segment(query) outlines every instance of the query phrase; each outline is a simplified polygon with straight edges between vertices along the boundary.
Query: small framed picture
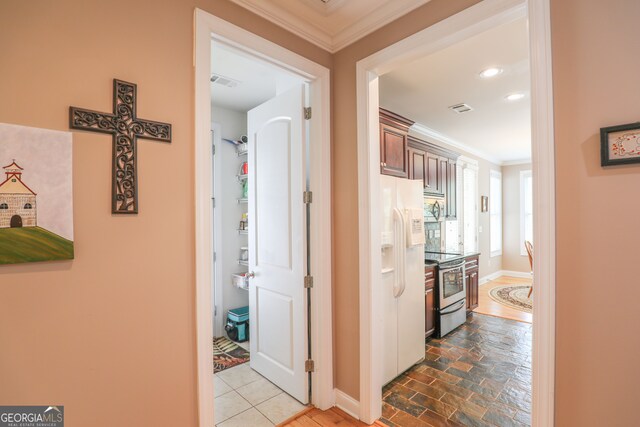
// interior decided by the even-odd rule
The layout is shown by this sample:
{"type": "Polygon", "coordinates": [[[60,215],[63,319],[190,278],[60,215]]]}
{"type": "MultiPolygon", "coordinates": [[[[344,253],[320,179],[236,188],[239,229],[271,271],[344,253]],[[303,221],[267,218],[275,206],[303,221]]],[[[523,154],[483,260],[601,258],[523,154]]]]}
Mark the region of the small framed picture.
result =
{"type": "Polygon", "coordinates": [[[481,212],[487,212],[488,210],[488,196],[481,196],[481,212]]]}
{"type": "Polygon", "coordinates": [[[640,123],[629,124],[600,128],[601,142],[601,166],[610,166],[623,164],[640,163],[640,123]]]}

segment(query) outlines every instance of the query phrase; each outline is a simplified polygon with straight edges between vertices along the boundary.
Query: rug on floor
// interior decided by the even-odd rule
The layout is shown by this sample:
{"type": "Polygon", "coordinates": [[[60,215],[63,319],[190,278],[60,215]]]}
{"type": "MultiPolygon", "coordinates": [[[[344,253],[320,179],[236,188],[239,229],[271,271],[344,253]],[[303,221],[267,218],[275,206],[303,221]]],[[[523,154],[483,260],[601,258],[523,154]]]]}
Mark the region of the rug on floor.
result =
{"type": "Polygon", "coordinates": [[[248,362],[250,359],[250,353],[226,337],[218,337],[213,339],[213,348],[214,374],[237,365],[248,362]]]}
{"type": "Polygon", "coordinates": [[[489,296],[497,302],[511,308],[530,313],[532,312],[532,305],[533,303],[532,298],[527,297],[530,289],[530,285],[504,285],[500,286],[496,286],[489,291],[489,296]]]}

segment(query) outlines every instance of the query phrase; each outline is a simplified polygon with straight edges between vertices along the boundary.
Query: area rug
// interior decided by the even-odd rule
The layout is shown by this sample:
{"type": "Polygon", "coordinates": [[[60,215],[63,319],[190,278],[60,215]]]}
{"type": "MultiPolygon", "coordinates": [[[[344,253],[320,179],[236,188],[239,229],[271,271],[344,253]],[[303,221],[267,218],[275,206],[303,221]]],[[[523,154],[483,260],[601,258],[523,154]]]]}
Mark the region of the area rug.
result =
{"type": "Polygon", "coordinates": [[[532,312],[532,306],[533,302],[532,299],[527,297],[530,289],[530,285],[503,285],[492,288],[489,292],[489,296],[494,300],[499,303],[514,309],[530,313],[532,312]]]}
{"type": "Polygon", "coordinates": [[[248,362],[250,359],[250,353],[246,350],[226,337],[213,338],[213,349],[214,373],[217,373],[237,365],[248,362]]]}

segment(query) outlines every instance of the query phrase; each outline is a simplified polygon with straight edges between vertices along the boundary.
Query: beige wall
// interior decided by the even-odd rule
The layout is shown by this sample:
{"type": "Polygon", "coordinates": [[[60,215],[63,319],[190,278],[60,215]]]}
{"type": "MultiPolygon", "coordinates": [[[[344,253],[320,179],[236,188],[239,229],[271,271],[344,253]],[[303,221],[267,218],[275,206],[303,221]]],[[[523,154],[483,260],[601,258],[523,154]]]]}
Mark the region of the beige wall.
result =
{"type": "MultiPolygon", "coordinates": [[[[82,132],[74,135],[74,173],[76,261],[4,267],[0,268],[0,339],[4,350],[0,354],[0,402],[6,404],[55,402],[66,405],[69,425],[113,426],[113,418],[104,416],[103,408],[114,408],[119,425],[196,426],[193,219],[193,116],[192,15],[196,5],[325,65],[333,68],[333,125],[335,386],[358,399],[358,281],[355,62],[473,4],[477,0],[434,0],[332,56],[224,0],[113,1],[108,4],[75,0],[44,0],[32,2],[0,1],[1,102],[0,121],[66,131],[69,105],[109,111],[113,76],[138,83],[140,116],[173,123],[174,139],[172,145],[140,141],[140,215],[120,217],[110,215],[110,138],[82,132]],[[176,209],[167,209],[164,190],[173,192],[176,209]]],[[[633,331],[638,294],[635,252],[638,199],[634,196],[640,175],[636,166],[602,169],[599,165],[598,128],[638,120],[637,94],[640,90],[637,28],[639,1],[552,0],[552,13],[557,169],[558,272],[557,291],[557,426],[636,425],[635,412],[640,339],[633,331]],[[605,295],[606,286],[615,286],[616,304],[605,295]]]]}
{"type": "Polygon", "coordinates": [[[523,244],[521,237],[521,222],[520,218],[521,208],[521,194],[520,171],[531,170],[532,164],[502,166],[503,210],[503,243],[502,270],[521,272],[531,272],[527,255],[521,255],[521,248],[523,244]]]}
{"type": "Polygon", "coordinates": [[[68,131],[68,109],[71,105],[104,111],[111,111],[113,77],[138,83],[138,112],[140,117],[173,123],[173,141],[170,145],[142,139],[139,144],[140,215],[111,216],[111,137],[78,131],[74,135],[74,164],[75,261],[0,267],[0,404],[65,404],[68,426],[196,426],[196,360],[194,302],[194,233],[193,162],[194,81],[192,64],[194,7],[200,7],[329,67],[331,55],[225,0],[108,1],[56,0],[22,1],[0,1],[0,95],[0,122],[68,131]]]}
{"type": "Polygon", "coordinates": [[[640,293],[638,270],[638,226],[640,171],[639,165],[604,168],[600,166],[599,127],[635,122],[639,119],[640,109],[638,105],[640,58],[632,53],[640,52],[640,38],[637,31],[640,18],[640,2],[629,0],[552,0],[552,29],[557,185],[557,292],[556,418],[558,426],[638,426],[638,416],[634,410],[638,402],[640,336],[637,331],[640,293]]]}

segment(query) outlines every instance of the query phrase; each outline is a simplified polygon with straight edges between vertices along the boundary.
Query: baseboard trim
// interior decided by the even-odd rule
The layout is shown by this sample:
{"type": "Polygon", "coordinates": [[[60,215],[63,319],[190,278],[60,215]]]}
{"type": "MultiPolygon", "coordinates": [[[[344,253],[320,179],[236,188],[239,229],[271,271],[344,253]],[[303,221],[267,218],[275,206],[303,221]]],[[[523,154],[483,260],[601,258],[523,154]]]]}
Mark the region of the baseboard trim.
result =
{"type": "Polygon", "coordinates": [[[479,279],[479,285],[483,285],[487,283],[492,280],[496,279],[502,275],[502,270],[495,272],[484,276],[479,279]]]}
{"type": "Polygon", "coordinates": [[[356,419],[359,419],[360,407],[360,403],[356,400],[350,396],[338,389],[334,389],[335,399],[335,406],[342,410],[348,414],[356,419]]]}
{"type": "Polygon", "coordinates": [[[515,271],[503,270],[502,272],[502,276],[506,276],[520,278],[526,278],[530,279],[533,277],[531,273],[532,272],[525,272],[515,271]]]}
{"type": "Polygon", "coordinates": [[[518,278],[532,278],[531,272],[523,272],[507,270],[500,270],[498,271],[482,277],[479,280],[479,285],[483,285],[487,283],[492,280],[496,279],[502,276],[506,276],[518,278]]]}

